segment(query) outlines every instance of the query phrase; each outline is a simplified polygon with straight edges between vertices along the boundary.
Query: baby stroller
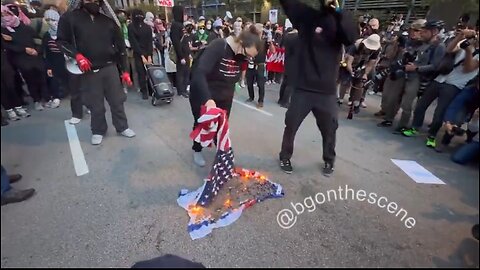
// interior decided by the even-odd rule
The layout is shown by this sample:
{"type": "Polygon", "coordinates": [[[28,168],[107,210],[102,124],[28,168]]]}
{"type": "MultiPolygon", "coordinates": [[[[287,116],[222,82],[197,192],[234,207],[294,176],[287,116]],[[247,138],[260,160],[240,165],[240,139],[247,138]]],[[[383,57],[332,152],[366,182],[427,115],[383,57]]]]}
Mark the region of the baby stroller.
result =
{"type": "Polygon", "coordinates": [[[144,65],[147,72],[149,92],[151,93],[152,97],[152,105],[155,106],[163,102],[168,104],[172,102],[174,94],[173,88],[168,78],[165,68],[159,65],[144,65]]]}

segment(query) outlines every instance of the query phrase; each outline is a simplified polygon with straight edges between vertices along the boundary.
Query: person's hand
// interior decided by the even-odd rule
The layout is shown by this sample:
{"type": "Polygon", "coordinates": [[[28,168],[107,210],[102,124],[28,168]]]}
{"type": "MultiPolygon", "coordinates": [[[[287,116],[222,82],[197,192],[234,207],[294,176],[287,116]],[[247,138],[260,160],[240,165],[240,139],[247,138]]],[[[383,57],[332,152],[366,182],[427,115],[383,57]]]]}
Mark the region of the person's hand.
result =
{"type": "Polygon", "coordinates": [[[51,69],[48,69],[47,72],[48,77],[53,77],[53,73],[51,69]]]}
{"type": "Polygon", "coordinates": [[[1,34],[3,39],[6,41],[12,41],[12,37],[8,35],[2,34],[1,34]]]}
{"type": "Polygon", "coordinates": [[[126,84],[127,86],[131,86],[133,84],[129,73],[127,72],[123,72],[122,77],[121,75],[122,82],[126,84]]]}
{"type": "Polygon", "coordinates": [[[213,99],[209,99],[205,104],[205,105],[208,111],[210,108],[216,108],[216,104],[214,100],[213,99]]]}
{"type": "Polygon", "coordinates": [[[148,64],[152,64],[153,63],[152,58],[151,56],[148,56],[147,62],[148,64]]]}
{"type": "Polygon", "coordinates": [[[406,66],[405,64],[405,71],[410,72],[416,71],[417,67],[415,64],[410,62],[410,64],[409,62],[406,66]]]}
{"type": "Polygon", "coordinates": [[[368,75],[366,74],[365,73],[362,77],[363,82],[364,81],[367,81],[368,79],[368,75]]]}
{"type": "Polygon", "coordinates": [[[474,30],[468,29],[464,29],[462,32],[463,36],[468,39],[471,38],[475,37],[476,35],[476,31],[474,30]]]}
{"type": "Polygon", "coordinates": [[[142,62],[144,65],[148,64],[148,61],[146,57],[142,55],[141,57],[142,61],[142,62]]]}
{"type": "Polygon", "coordinates": [[[79,67],[82,72],[87,72],[91,70],[91,63],[86,57],[79,53],[80,54],[77,54],[75,58],[76,58],[77,63],[79,67]]]}
{"type": "Polygon", "coordinates": [[[450,122],[446,121],[448,122],[445,122],[445,127],[446,131],[450,134],[452,133],[452,131],[454,124],[453,126],[450,122]]]}
{"type": "Polygon", "coordinates": [[[38,54],[36,50],[32,48],[27,48],[29,47],[25,48],[25,52],[29,55],[33,56],[37,56],[38,54]]]}
{"type": "Polygon", "coordinates": [[[181,64],[184,65],[186,64],[186,60],[185,59],[181,59],[181,64]]]}

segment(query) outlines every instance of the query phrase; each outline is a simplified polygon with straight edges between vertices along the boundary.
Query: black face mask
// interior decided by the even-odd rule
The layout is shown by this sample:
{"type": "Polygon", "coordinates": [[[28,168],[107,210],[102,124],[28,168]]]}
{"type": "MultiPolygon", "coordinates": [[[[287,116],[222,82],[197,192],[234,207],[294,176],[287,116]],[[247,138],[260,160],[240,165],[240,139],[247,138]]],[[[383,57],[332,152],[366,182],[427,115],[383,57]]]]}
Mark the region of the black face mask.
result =
{"type": "Polygon", "coordinates": [[[83,6],[89,13],[93,15],[97,15],[98,14],[100,10],[100,6],[96,3],[87,3],[83,4],[83,6]]]}

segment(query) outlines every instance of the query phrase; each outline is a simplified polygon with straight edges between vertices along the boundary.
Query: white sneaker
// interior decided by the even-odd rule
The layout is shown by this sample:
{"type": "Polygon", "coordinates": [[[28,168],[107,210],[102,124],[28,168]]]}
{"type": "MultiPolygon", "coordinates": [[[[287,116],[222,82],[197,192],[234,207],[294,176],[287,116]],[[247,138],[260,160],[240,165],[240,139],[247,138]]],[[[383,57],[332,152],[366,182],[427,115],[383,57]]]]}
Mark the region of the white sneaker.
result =
{"type": "Polygon", "coordinates": [[[351,106],[353,102],[351,101],[350,101],[346,104],[349,106],[351,106]]]}
{"type": "Polygon", "coordinates": [[[45,102],[45,107],[48,108],[52,108],[52,100],[49,100],[46,104],[45,102]]]}
{"type": "Polygon", "coordinates": [[[72,117],[69,121],[69,123],[73,125],[77,124],[81,122],[81,119],[74,117],[72,117]]]}
{"type": "Polygon", "coordinates": [[[367,93],[370,95],[375,95],[376,93],[372,90],[371,90],[367,93]]]}
{"type": "Polygon", "coordinates": [[[9,109],[11,110],[6,110],[8,117],[8,119],[12,121],[16,121],[20,120],[20,118],[13,109],[9,109]]]}
{"type": "Polygon", "coordinates": [[[367,108],[368,107],[366,103],[365,102],[361,102],[361,104],[360,104],[362,108],[367,108]]]}
{"type": "Polygon", "coordinates": [[[57,98],[52,101],[51,102],[51,108],[58,108],[60,105],[60,100],[57,98]]]}
{"type": "Polygon", "coordinates": [[[131,138],[136,136],[135,132],[129,128],[128,128],[119,134],[121,134],[121,135],[126,137],[131,138]]]}
{"type": "Polygon", "coordinates": [[[16,114],[19,116],[26,118],[31,116],[23,107],[19,106],[20,107],[15,107],[16,114]]]}
{"type": "Polygon", "coordinates": [[[35,110],[39,111],[43,111],[44,109],[44,108],[41,102],[35,102],[35,106],[34,104],[35,110]]]}
{"type": "Polygon", "coordinates": [[[203,156],[202,152],[194,152],[193,155],[193,159],[195,164],[201,167],[204,167],[206,164],[206,162],[203,156]]]}
{"type": "Polygon", "coordinates": [[[243,88],[247,87],[246,86],[244,82],[245,81],[241,81],[240,83],[240,87],[243,88]]]}
{"type": "Polygon", "coordinates": [[[91,141],[92,145],[100,145],[102,143],[103,137],[102,135],[98,135],[94,134],[96,135],[92,135],[92,137],[91,141]]]}
{"type": "Polygon", "coordinates": [[[88,114],[91,114],[91,112],[85,105],[84,107],[84,112],[88,114]]]}

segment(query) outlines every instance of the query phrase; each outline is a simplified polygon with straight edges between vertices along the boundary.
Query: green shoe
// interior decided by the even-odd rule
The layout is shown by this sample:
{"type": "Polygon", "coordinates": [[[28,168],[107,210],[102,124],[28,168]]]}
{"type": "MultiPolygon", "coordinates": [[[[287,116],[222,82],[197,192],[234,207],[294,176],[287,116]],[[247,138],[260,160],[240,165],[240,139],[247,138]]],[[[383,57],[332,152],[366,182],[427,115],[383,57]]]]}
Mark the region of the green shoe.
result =
{"type": "Polygon", "coordinates": [[[414,128],[409,128],[411,129],[407,129],[402,132],[403,135],[407,137],[411,137],[417,135],[418,133],[418,131],[414,128]]]}
{"type": "Polygon", "coordinates": [[[426,146],[432,148],[436,148],[436,142],[435,137],[428,137],[427,139],[426,146]]]}

